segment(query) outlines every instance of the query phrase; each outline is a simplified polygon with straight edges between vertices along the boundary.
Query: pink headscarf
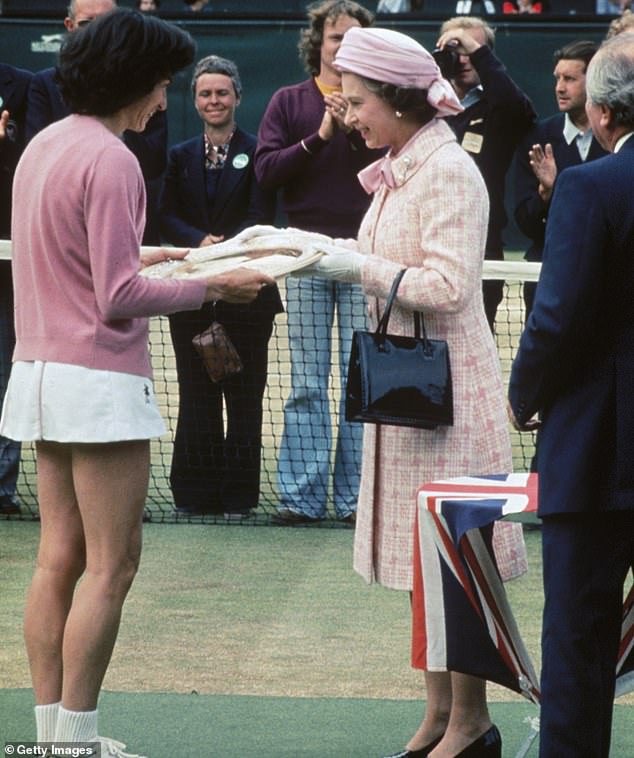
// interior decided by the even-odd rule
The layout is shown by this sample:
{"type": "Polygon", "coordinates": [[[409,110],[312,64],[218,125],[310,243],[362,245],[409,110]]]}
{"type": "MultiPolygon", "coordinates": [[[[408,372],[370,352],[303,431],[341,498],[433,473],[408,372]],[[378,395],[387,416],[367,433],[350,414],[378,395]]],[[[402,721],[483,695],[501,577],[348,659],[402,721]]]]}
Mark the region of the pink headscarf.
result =
{"type": "Polygon", "coordinates": [[[425,89],[428,93],[427,100],[438,112],[441,117],[453,115],[463,110],[453,89],[447,80],[443,78],[433,57],[417,42],[407,35],[388,29],[351,27],[345,34],[333,64],[338,70],[355,74],[381,82],[408,88],[425,89]]]}

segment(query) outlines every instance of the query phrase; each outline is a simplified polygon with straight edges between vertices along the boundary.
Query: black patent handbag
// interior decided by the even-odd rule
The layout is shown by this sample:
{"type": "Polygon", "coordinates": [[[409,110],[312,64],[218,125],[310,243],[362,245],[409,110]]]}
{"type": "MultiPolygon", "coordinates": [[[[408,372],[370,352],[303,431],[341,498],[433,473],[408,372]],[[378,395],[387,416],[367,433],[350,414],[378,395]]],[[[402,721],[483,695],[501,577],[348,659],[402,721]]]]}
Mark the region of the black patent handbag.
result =
{"type": "Polygon", "coordinates": [[[400,282],[407,269],[402,269],[395,278],[385,306],[385,310],[374,332],[354,331],[346,386],[345,419],[351,421],[430,429],[453,424],[453,394],[449,351],[446,341],[429,339],[426,334],[423,315],[414,311],[414,337],[387,334],[389,318],[400,282]]]}

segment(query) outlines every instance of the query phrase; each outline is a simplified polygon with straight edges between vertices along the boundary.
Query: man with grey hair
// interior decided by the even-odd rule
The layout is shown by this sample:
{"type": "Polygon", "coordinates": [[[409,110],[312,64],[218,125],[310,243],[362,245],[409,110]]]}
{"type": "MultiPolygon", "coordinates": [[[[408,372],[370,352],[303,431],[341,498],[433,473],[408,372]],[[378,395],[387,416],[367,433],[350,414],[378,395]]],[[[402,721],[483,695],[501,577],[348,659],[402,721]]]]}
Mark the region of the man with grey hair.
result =
{"type": "Polygon", "coordinates": [[[634,203],[634,33],[620,35],[604,43],[590,63],[586,76],[587,110],[592,132],[611,155],[564,170],[558,177],[547,222],[542,271],[533,306],[512,369],[509,394],[511,420],[519,431],[539,427],[539,514],[543,520],[542,540],[545,599],[542,639],[542,696],[540,758],[608,758],[625,579],[634,565],[634,404],[631,393],[634,382],[634,203]]]}

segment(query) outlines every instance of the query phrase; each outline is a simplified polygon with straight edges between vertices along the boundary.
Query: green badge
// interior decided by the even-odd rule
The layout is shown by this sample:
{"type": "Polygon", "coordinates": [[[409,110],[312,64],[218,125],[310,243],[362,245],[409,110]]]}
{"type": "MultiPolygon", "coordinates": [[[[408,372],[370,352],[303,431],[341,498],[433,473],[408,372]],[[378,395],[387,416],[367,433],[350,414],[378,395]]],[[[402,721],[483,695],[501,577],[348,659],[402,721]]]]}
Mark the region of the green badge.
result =
{"type": "Polygon", "coordinates": [[[238,169],[242,169],[246,167],[249,163],[249,158],[247,154],[241,153],[236,155],[233,159],[232,164],[234,168],[238,169]]]}

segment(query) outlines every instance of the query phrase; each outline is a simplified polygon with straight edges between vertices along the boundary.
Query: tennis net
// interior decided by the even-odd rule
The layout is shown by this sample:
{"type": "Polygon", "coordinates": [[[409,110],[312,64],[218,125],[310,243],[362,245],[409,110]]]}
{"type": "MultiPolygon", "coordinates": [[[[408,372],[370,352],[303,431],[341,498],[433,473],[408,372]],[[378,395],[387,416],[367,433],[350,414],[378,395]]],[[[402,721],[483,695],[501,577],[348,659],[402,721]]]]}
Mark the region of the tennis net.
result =
{"type": "MultiPolygon", "coordinates": [[[[170,484],[170,470],[178,410],[178,388],[176,367],[167,317],[158,317],[151,320],[150,346],[154,370],[155,392],[169,431],[164,437],[152,441],[151,476],[145,516],[153,521],[170,523],[191,521],[213,523],[226,521],[224,514],[184,515],[175,511],[170,484]]],[[[277,464],[284,423],[284,405],[290,391],[290,361],[285,314],[280,314],[276,319],[269,347],[268,379],[264,397],[259,505],[250,518],[241,522],[247,524],[268,524],[280,503],[277,478],[277,464]]],[[[504,280],[504,298],[498,309],[495,330],[495,336],[504,377],[507,382],[512,360],[524,325],[523,283],[538,280],[539,264],[508,260],[503,262],[486,261],[483,278],[504,280]]],[[[17,495],[24,506],[20,518],[37,518],[36,471],[34,444],[23,444],[17,495]]],[[[333,364],[329,384],[329,401],[332,426],[329,481],[333,480],[334,454],[339,420],[338,401],[341,392],[339,367],[337,363],[337,332],[335,323],[332,333],[332,350],[333,364]]],[[[528,471],[534,451],[534,435],[512,432],[514,471],[528,471]]],[[[339,526],[334,509],[332,488],[328,488],[326,518],[318,523],[324,525],[339,526]]],[[[304,452],[308,466],[314,456],[315,445],[325,444],[324,440],[306,439],[304,452]]],[[[10,242],[0,240],[0,259],[10,257],[10,242]]],[[[284,285],[281,281],[280,290],[284,302],[286,295],[284,285]]]]}

